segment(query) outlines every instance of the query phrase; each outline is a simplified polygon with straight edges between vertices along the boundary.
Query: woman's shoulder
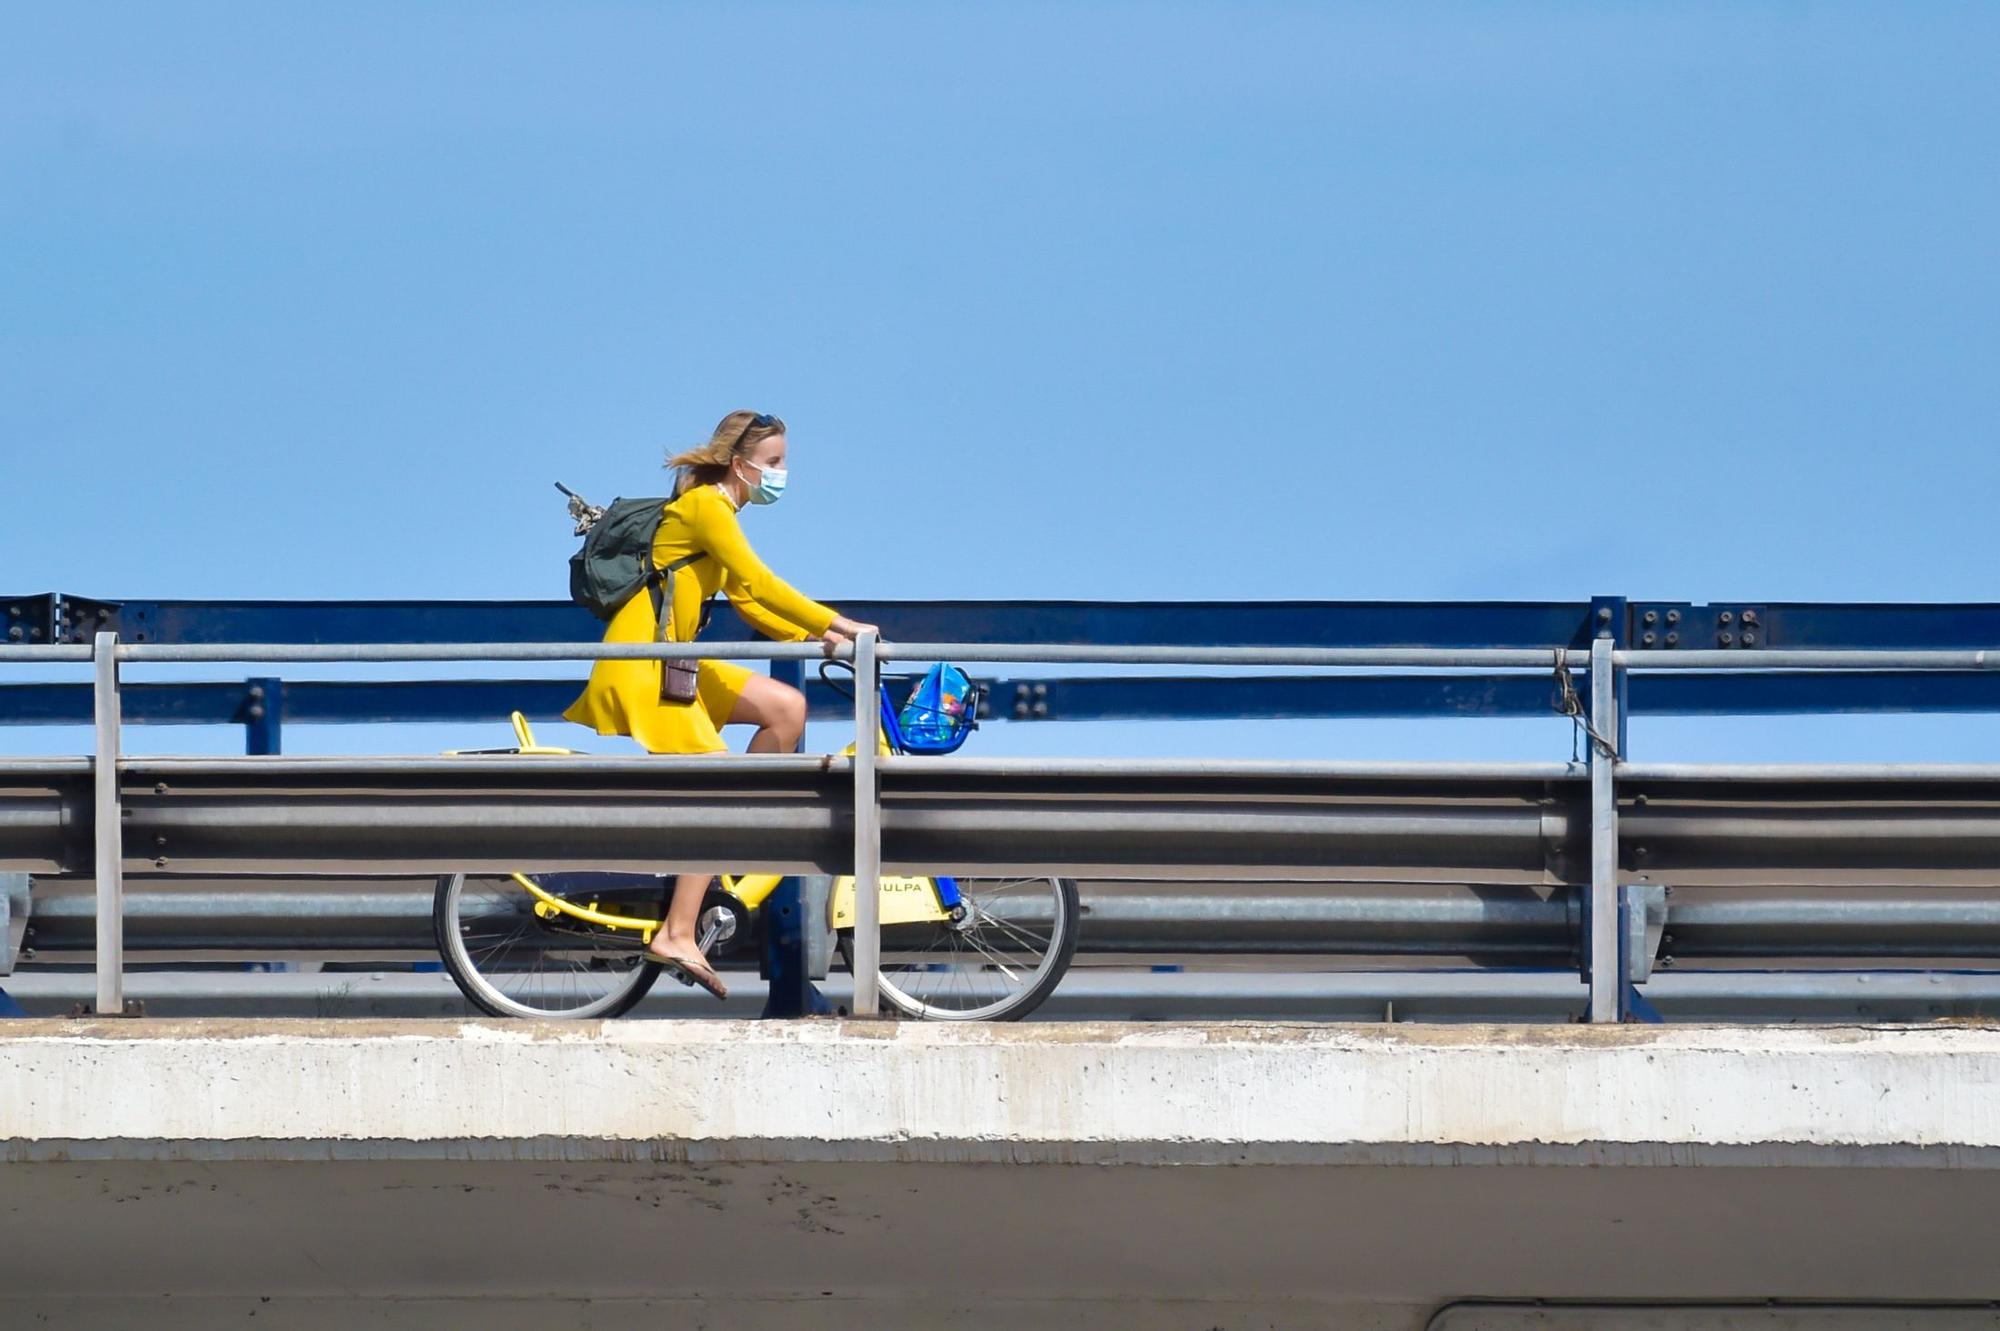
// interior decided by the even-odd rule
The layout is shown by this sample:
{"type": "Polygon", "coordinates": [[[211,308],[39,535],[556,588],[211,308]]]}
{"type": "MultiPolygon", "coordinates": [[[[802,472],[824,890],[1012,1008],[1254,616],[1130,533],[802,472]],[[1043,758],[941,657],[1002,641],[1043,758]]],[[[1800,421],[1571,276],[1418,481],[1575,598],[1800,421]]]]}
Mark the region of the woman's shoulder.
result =
{"type": "Polygon", "coordinates": [[[691,519],[725,514],[732,519],[735,514],[735,508],[714,485],[703,484],[692,487],[671,501],[668,506],[669,511],[678,511],[691,519]]]}
{"type": "Polygon", "coordinates": [[[685,510],[711,506],[729,507],[717,487],[709,484],[693,485],[667,501],[668,506],[685,510]]]}
{"type": "Polygon", "coordinates": [[[704,496],[703,491],[713,489],[705,486],[693,486],[666,500],[662,513],[669,515],[679,514],[684,517],[691,517],[705,508],[710,499],[718,496],[704,496]]]}

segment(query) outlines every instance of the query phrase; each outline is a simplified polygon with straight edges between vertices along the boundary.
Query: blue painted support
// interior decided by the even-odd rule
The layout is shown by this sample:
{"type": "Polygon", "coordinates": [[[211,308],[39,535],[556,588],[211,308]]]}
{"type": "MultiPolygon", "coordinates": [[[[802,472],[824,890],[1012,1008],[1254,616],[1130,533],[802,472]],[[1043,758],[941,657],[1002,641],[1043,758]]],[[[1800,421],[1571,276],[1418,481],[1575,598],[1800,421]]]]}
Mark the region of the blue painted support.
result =
{"type": "Polygon", "coordinates": [[[807,955],[807,923],[803,918],[803,898],[800,879],[787,876],[760,909],[763,937],[762,974],[768,982],[767,1002],[761,1014],[763,1018],[786,1018],[835,1014],[835,1009],[812,982],[807,955]]]}
{"type": "MultiPolygon", "coordinates": [[[[835,1008],[813,985],[808,952],[808,928],[822,925],[804,920],[804,896],[799,878],[787,876],[762,906],[762,948],[760,970],[768,983],[767,1000],[761,1016],[768,1019],[832,1014],[835,1008]]],[[[789,660],[770,662],[771,677],[799,689],[804,684],[805,661],[789,660]]]]}
{"type": "Polygon", "coordinates": [[[0,1019],[18,1017],[25,1017],[29,1015],[24,1008],[3,989],[0,989],[0,1019]]]}
{"type": "Polygon", "coordinates": [[[282,679],[273,677],[259,677],[246,680],[245,701],[241,716],[246,732],[246,753],[252,755],[275,755],[281,753],[282,733],[286,686],[282,679]]]}

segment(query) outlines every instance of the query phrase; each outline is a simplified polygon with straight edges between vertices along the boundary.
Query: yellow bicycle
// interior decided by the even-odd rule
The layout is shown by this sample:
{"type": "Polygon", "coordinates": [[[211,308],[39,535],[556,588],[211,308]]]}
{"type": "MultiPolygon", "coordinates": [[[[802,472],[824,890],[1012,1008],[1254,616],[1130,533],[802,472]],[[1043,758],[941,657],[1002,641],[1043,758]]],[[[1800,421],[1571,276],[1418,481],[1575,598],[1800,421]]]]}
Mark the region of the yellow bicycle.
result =
{"type": "MultiPolygon", "coordinates": [[[[665,873],[444,874],[436,885],[433,932],[445,967],[469,1002],[490,1015],[538,1018],[604,1018],[623,1014],[645,997],[662,970],[644,951],[662,919],[674,879],[665,873]]],[[[880,993],[885,1006],[908,1017],[939,1020],[1014,1020],[1032,1013],[1060,983],[1076,949],[1081,910],[1075,881],[1056,877],[977,879],[941,876],[882,878],[880,993]]],[[[935,666],[921,679],[902,708],[893,708],[887,686],[881,687],[884,752],[950,753],[976,725],[975,688],[952,666],[935,666]]],[[[761,907],[783,879],[775,875],[722,876],[711,884],[700,915],[699,944],[712,960],[757,953],[761,907]]],[[[831,882],[825,924],[850,968],[855,910],[854,879],[840,876],[831,882]]],[[[574,751],[538,745],[524,716],[512,716],[519,753],[571,755],[574,751]]]]}

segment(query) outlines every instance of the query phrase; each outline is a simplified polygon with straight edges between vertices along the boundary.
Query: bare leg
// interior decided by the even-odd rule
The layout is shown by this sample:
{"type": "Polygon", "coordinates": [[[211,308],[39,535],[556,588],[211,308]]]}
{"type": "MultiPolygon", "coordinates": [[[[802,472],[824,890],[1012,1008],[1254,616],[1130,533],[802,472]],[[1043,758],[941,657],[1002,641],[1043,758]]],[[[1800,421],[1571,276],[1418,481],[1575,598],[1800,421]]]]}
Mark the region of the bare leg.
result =
{"type": "Polygon", "coordinates": [[[648,954],[658,960],[676,964],[719,998],[727,995],[727,990],[699,950],[697,931],[702,904],[713,876],[706,874],[682,874],[677,876],[664,927],[656,931],[648,947],[648,954]]]}
{"type": "MultiPolygon", "coordinates": [[[[759,728],[747,747],[750,752],[787,753],[796,751],[803,734],[806,711],[804,696],[796,689],[766,676],[754,676],[747,683],[726,723],[753,724],[759,728]]],[[[697,947],[700,911],[712,876],[705,874],[684,874],[677,876],[664,927],[656,932],[647,951],[657,959],[678,963],[705,986],[713,980],[712,992],[727,993],[697,947]]]]}
{"type": "Polygon", "coordinates": [[[746,685],[726,723],[755,725],[759,728],[748,745],[748,751],[755,753],[789,753],[797,751],[806,721],[806,700],[799,690],[767,676],[753,676],[746,685]]]}

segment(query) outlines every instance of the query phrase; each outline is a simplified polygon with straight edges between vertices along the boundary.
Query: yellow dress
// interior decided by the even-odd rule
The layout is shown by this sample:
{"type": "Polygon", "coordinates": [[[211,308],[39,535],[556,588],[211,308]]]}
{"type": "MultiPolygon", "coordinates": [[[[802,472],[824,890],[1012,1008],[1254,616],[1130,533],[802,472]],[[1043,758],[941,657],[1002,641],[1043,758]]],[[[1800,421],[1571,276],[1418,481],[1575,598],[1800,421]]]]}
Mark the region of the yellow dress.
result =
{"type": "MultiPolygon", "coordinates": [[[[744,538],[733,501],[713,484],[695,486],[665,505],[651,553],[658,568],[699,551],[709,556],[675,572],[672,614],[673,640],[684,642],[694,639],[703,602],[721,590],[746,622],[766,637],[794,642],[825,633],[836,613],[796,591],[764,566],[744,538]]],[[[563,714],[565,719],[592,727],[600,734],[627,734],[654,753],[700,753],[726,750],[718,728],[728,720],[752,671],[735,662],[702,660],[699,668],[696,700],[685,704],[660,701],[661,662],[642,660],[596,661],[583,693],[563,714]]],[[[607,643],[653,642],[658,627],[650,595],[643,592],[630,598],[612,619],[602,640],[607,643]]]]}

